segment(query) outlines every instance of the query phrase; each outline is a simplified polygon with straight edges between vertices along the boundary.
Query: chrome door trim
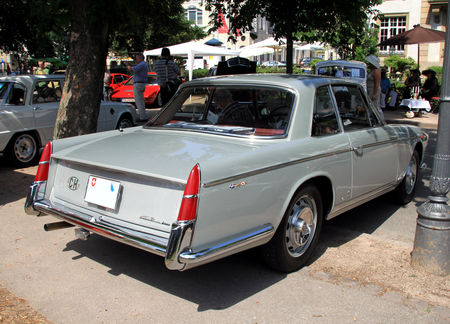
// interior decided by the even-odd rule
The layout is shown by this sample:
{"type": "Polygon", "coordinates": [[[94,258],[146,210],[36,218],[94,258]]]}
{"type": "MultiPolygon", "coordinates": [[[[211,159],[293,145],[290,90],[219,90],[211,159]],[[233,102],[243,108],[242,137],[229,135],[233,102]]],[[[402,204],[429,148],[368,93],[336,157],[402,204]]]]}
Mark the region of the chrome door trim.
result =
{"type": "Polygon", "coordinates": [[[270,166],[255,170],[246,172],[232,176],[216,180],[202,184],[202,187],[207,188],[211,187],[232,181],[238,180],[244,178],[249,177],[263,173],[272,171],[294,165],[315,160],[324,158],[349,152],[353,149],[350,148],[346,149],[320,154],[305,158],[295,160],[270,166]]]}

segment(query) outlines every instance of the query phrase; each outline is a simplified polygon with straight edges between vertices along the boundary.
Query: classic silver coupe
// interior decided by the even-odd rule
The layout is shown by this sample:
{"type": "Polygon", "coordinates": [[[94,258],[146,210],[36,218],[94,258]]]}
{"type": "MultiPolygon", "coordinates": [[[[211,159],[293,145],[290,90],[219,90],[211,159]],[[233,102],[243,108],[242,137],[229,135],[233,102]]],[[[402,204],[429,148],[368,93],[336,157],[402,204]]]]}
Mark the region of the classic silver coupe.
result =
{"type": "Polygon", "coordinates": [[[76,226],[75,233],[78,238],[87,239],[92,232],[163,256],[168,269],[185,270],[257,246],[261,247],[263,257],[272,268],[287,272],[297,270],[305,264],[317,243],[323,222],[367,201],[390,191],[400,204],[408,203],[413,198],[418,173],[428,137],[420,128],[403,125],[387,125],[368,101],[365,91],[358,83],[340,78],[288,75],[238,75],[200,79],[184,84],[169,103],[144,126],[58,140],[48,143],[43,153],[37,174],[26,201],[25,210],[32,215],[52,215],[63,221],[45,225],[47,230],[76,226]]]}
{"type": "MultiPolygon", "coordinates": [[[[27,75],[0,77],[0,156],[4,155],[15,164],[23,167],[35,163],[39,157],[39,149],[52,139],[58,109],[64,83],[65,75],[53,75],[27,75]]],[[[118,103],[102,102],[98,118],[97,132],[123,127],[130,127],[135,125],[136,115],[135,109],[132,105],[118,103]]]]}

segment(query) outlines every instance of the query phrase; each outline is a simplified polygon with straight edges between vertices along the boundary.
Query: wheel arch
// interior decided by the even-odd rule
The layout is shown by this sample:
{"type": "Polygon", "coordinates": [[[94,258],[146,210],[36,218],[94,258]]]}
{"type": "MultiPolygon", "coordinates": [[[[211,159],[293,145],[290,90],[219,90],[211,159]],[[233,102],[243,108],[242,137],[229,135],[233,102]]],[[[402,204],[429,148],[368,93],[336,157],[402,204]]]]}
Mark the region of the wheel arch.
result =
{"type": "Polygon", "coordinates": [[[121,120],[125,118],[129,118],[131,121],[133,125],[135,125],[135,121],[131,113],[126,111],[121,114],[120,115],[118,119],[117,118],[116,129],[119,125],[121,120]]]}
{"type": "Polygon", "coordinates": [[[290,198],[287,202],[287,204],[284,208],[286,211],[290,202],[300,190],[304,187],[308,185],[312,185],[317,188],[321,195],[323,207],[323,218],[326,219],[326,217],[331,211],[333,205],[334,197],[334,193],[332,183],[329,177],[325,175],[321,174],[317,174],[307,179],[305,179],[300,183],[296,185],[296,189],[291,192],[290,198]]]}
{"type": "Polygon", "coordinates": [[[37,143],[36,143],[39,150],[43,147],[43,139],[40,134],[37,130],[33,129],[34,130],[26,130],[15,132],[10,138],[6,147],[4,148],[10,148],[11,145],[13,145],[13,141],[20,135],[24,134],[28,134],[32,135],[35,139],[37,143]]]}

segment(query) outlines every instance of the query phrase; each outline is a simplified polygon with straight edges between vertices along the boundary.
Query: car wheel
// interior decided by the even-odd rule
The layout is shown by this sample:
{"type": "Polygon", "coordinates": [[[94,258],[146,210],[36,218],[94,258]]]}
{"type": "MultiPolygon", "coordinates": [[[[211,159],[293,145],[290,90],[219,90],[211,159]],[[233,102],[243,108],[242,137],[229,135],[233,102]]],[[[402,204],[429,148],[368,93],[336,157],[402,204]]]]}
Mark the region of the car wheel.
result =
{"type": "Polygon", "coordinates": [[[121,129],[125,128],[132,127],[134,126],[133,122],[130,117],[126,116],[122,116],[119,120],[118,125],[117,123],[116,129],[121,129]]]}
{"type": "Polygon", "coordinates": [[[16,135],[10,143],[8,155],[10,160],[13,164],[17,166],[24,167],[29,166],[35,163],[38,156],[38,147],[36,138],[32,134],[24,133],[16,135]]]}
{"type": "Polygon", "coordinates": [[[403,205],[409,203],[415,195],[415,191],[419,172],[419,155],[417,151],[414,152],[409,163],[404,177],[401,183],[397,187],[394,192],[394,198],[398,203],[403,205]]]}
{"type": "Polygon", "coordinates": [[[264,259],[269,266],[279,271],[286,272],[291,272],[300,269],[307,261],[311,255],[317,243],[322,224],[322,201],[320,193],[314,185],[306,185],[297,192],[291,201],[285,214],[274,236],[269,243],[264,246],[262,250],[264,259]]]}

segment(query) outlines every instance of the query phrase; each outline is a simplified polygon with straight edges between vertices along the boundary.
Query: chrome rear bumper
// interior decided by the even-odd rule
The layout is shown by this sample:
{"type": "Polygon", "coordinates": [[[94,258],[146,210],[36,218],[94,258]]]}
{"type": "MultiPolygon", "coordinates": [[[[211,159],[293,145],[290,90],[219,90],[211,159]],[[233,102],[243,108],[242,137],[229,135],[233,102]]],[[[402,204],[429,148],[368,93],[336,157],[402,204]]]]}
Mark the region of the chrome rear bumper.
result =
{"type": "Polygon", "coordinates": [[[30,215],[39,216],[43,214],[49,214],[65,221],[66,222],[85,229],[89,231],[140,249],[165,257],[165,264],[168,269],[182,271],[202,264],[207,263],[238,252],[266,243],[271,237],[274,231],[273,225],[267,224],[263,225],[250,232],[242,234],[232,239],[201,251],[193,251],[191,248],[191,241],[195,225],[195,221],[179,222],[172,224],[170,236],[168,240],[154,235],[147,234],[143,232],[117,226],[86,214],[71,209],[61,204],[54,204],[50,201],[46,199],[38,199],[39,190],[42,183],[34,183],[30,188],[25,204],[25,212],[30,215]]]}

